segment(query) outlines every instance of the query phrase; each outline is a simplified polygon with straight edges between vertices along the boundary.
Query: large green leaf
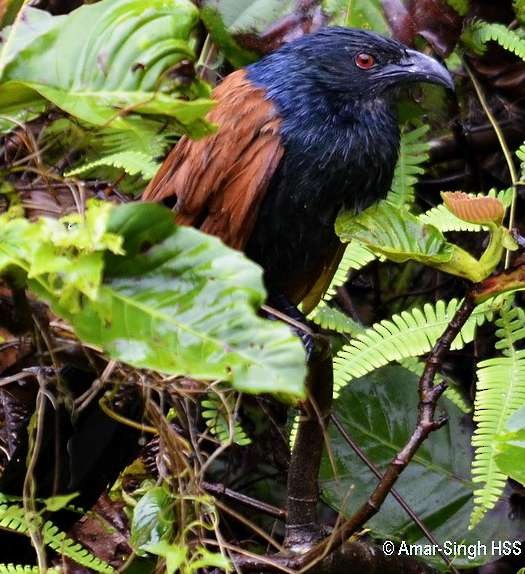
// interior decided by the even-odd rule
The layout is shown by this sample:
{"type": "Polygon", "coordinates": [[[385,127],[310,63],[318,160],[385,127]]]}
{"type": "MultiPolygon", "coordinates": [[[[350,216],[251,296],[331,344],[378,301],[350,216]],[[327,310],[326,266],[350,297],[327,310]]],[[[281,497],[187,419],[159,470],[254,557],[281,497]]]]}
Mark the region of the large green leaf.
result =
{"type": "Polygon", "coordinates": [[[348,212],[343,212],[336,220],[336,231],[343,242],[348,242],[353,239],[358,240],[377,254],[383,255],[396,262],[403,262],[409,260],[415,260],[425,264],[449,262],[452,257],[454,248],[452,244],[448,243],[441,232],[433,226],[422,224],[417,217],[404,208],[391,205],[387,202],[380,202],[358,215],[348,212]]]}
{"type": "MultiPolygon", "coordinates": [[[[195,97],[207,93],[198,81],[188,87],[185,82],[178,82],[170,72],[183,60],[194,58],[191,33],[198,20],[197,10],[189,0],[152,0],[145,4],[140,0],[103,0],[94,4],[82,6],[66,16],[54,16],[30,7],[23,8],[23,16],[3,32],[3,47],[0,53],[0,71],[4,87],[11,91],[11,106],[18,95],[27,99],[27,89],[32,90],[35,101],[44,98],[69,113],[92,124],[122,128],[126,126],[125,116],[130,113],[165,115],[173,118],[190,133],[200,135],[207,129],[201,118],[211,108],[212,102],[204,97],[195,97]]],[[[4,111],[0,97],[0,114],[4,111]]]]}
{"type": "Polygon", "coordinates": [[[4,85],[0,85],[0,132],[7,132],[18,126],[20,122],[25,122],[32,119],[44,111],[46,105],[45,101],[41,98],[31,89],[23,85],[16,82],[10,82],[4,85]]]}
{"type": "Polygon", "coordinates": [[[32,291],[51,306],[56,313],[70,322],[83,341],[102,347],[110,356],[135,366],[154,369],[165,373],[229,381],[240,390],[248,392],[272,392],[304,397],[305,358],[301,343],[286,324],[257,317],[256,312],[265,298],[261,269],[239,252],[226,247],[218,239],[189,228],[176,226],[171,211],[157,204],[128,204],[113,208],[107,203],[91,206],[84,221],[70,216],[66,221],[42,220],[33,224],[24,219],[10,219],[5,214],[0,222],[0,270],[16,269],[25,273],[32,291]]]}
{"type": "Polygon", "coordinates": [[[132,546],[140,555],[144,555],[151,545],[153,545],[164,539],[169,538],[174,528],[175,515],[173,508],[173,499],[164,487],[159,486],[149,488],[134,508],[131,524],[130,541],[132,546]]]}
{"type": "MultiPolygon", "coordinates": [[[[444,428],[432,434],[419,450],[396,484],[396,488],[441,543],[448,541],[475,544],[479,541],[487,546],[487,556],[480,553],[474,558],[462,555],[454,560],[456,567],[473,567],[492,559],[492,541],[519,539],[525,523],[510,509],[508,500],[503,500],[474,530],[468,531],[469,518],[472,507],[473,485],[470,478],[470,468],[472,453],[470,445],[471,423],[454,405],[442,399],[439,412],[448,416],[449,422],[444,428]]],[[[388,463],[406,442],[415,427],[417,412],[417,377],[402,367],[385,367],[349,385],[335,404],[335,410],[344,426],[370,459],[383,471],[388,463]]],[[[325,500],[348,516],[365,502],[378,481],[336,431],[330,429],[331,448],[337,468],[334,476],[327,456],[322,462],[321,481],[325,500]]],[[[388,496],[379,514],[366,524],[372,535],[379,538],[423,544],[429,544],[392,496],[388,496]]],[[[423,558],[444,565],[438,555],[423,558]]]]}

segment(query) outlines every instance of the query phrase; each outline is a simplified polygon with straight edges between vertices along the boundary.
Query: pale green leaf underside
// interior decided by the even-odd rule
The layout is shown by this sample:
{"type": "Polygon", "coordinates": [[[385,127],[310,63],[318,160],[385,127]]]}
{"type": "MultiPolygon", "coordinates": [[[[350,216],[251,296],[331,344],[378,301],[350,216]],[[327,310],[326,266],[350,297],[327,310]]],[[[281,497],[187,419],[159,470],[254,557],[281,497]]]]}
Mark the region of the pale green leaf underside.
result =
{"type": "Polygon", "coordinates": [[[383,201],[367,209],[357,216],[347,212],[342,213],[336,220],[336,232],[344,243],[353,239],[363,244],[374,253],[383,255],[393,261],[402,262],[413,260],[426,264],[447,262],[452,258],[453,246],[448,243],[440,231],[435,227],[421,223],[416,216],[411,213],[405,208],[398,208],[387,202],[383,201]]]}

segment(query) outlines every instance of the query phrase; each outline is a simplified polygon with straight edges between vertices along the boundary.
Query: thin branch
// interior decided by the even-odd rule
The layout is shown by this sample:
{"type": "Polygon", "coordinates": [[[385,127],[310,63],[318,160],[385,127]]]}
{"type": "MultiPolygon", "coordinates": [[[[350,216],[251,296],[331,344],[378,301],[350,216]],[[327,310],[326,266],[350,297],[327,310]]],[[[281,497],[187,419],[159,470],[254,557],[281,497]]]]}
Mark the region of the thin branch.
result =
{"type": "Polygon", "coordinates": [[[225,498],[236,502],[251,509],[267,515],[281,520],[285,520],[287,515],[286,510],[277,507],[253,498],[238,492],[227,487],[222,484],[211,483],[206,481],[202,481],[201,484],[204,490],[211,494],[216,498],[225,498]]]}
{"type": "MultiPolygon", "coordinates": [[[[459,574],[458,571],[441,549],[438,542],[416,513],[399,493],[396,489],[392,488],[390,492],[395,499],[412,520],[419,528],[427,539],[437,548],[438,553],[451,571],[455,574],[459,574]]],[[[351,437],[344,427],[342,423],[336,415],[332,413],[330,419],[342,437],[360,459],[381,482],[383,476],[377,467],[365,454],[362,450],[351,437]]]]}

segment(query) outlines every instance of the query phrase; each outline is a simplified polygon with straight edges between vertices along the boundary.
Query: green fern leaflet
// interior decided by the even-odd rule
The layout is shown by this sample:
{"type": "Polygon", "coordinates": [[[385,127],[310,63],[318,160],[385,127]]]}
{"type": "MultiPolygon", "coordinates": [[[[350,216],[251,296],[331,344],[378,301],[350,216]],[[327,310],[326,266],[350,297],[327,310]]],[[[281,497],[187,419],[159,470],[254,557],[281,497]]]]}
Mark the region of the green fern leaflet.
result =
{"type": "MultiPolygon", "coordinates": [[[[39,570],[38,566],[13,564],[12,563],[6,564],[0,563],[0,574],[39,574],[40,570],[39,570]]],[[[47,574],[58,574],[59,570],[56,568],[47,568],[47,574]]]]}
{"type": "Polygon", "coordinates": [[[478,365],[477,376],[478,380],[474,419],[477,424],[472,443],[476,450],[472,468],[473,481],[482,485],[474,493],[474,508],[471,518],[471,528],[478,524],[487,511],[495,505],[505,486],[507,477],[498,469],[495,459],[497,448],[497,436],[504,431],[506,423],[512,414],[525,404],[525,350],[517,349],[517,343],[525,339],[525,311],[518,307],[511,307],[510,303],[501,309],[500,316],[496,321],[498,341],[495,348],[501,351],[502,356],[481,361],[478,365]]]}
{"type": "Polygon", "coordinates": [[[414,194],[415,190],[415,186],[420,176],[424,174],[425,170],[422,166],[428,159],[430,146],[425,137],[429,130],[429,125],[424,125],[414,130],[402,134],[400,141],[399,157],[395,170],[391,190],[387,197],[387,201],[398,207],[411,206],[415,198],[414,194]]]}
{"type": "Polygon", "coordinates": [[[508,51],[514,54],[525,61],[525,40],[516,32],[499,23],[489,23],[482,21],[477,21],[468,26],[462,37],[465,44],[475,51],[482,53],[486,48],[486,44],[491,41],[495,42],[508,51]]]}
{"type": "Polygon", "coordinates": [[[236,403],[237,395],[230,394],[225,396],[222,401],[217,395],[209,393],[207,399],[201,402],[202,412],[202,416],[205,420],[207,426],[212,434],[218,438],[222,444],[228,444],[231,442],[243,446],[251,443],[251,440],[242,427],[239,421],[235,419],[236,403]]]}
{"type": "MultiPolygon", "coordinates": [[[[388,320],[381,321],[357,336],[340,350],[334,359],[334,392],[337,396],[343,386],[349,382],[391,362],[428,353],[447,326],[459,307],[461,301],[453,299],[447,303],[441,300],[434,305],[426,304],[422,309],[417,308],[394,315],[388,320]]],[[[493,298],[477,307],[453,343],[451,349],[459,349],[474,339],[476,327],[484,323],[494,309],[496,302],[493,298]]]]}
{"type": "Polygon", "coordinates": [[[64,174],[66,178],[85,174],[99,167],[106,166],[121,169],[129,175],[135,175],[140,174],[144,179],[148,180],[153,177],[160,165],[152,159],[149,155],[136,151],[126,151],[105,156],[76,168],[64,174]]]}

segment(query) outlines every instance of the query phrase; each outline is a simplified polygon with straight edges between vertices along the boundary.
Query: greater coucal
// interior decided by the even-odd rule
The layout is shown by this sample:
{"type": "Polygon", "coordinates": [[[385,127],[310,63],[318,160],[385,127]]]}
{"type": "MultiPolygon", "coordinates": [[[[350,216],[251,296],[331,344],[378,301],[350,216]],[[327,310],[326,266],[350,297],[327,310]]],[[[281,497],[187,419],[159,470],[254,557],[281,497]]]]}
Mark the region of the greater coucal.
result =
{"type": "Polygon", "coordinates": [[[362,209],[384,196],[389,189],[398,154],[399,134],[393,96],[397,87],[411,82],[430,82],[453,89],[453,81],[447,70],[435,60],[398,42],[370,32],[339,27],[328,27],[289,43],[254,64],[230,74],[212,93],[217,103],[207,118],[219,127],[214,135],[195,142],[184,136],[171,152],[143,195],[144,200],[176,199],[177,223],[194,226],[219,237],[229,246],[242,250],[264,268],[266,284],[270,294],[283,294],[294,306],[328,281],[341,253],[340,244],[334,230],[335,219],[341,208],[362,209]]]}

